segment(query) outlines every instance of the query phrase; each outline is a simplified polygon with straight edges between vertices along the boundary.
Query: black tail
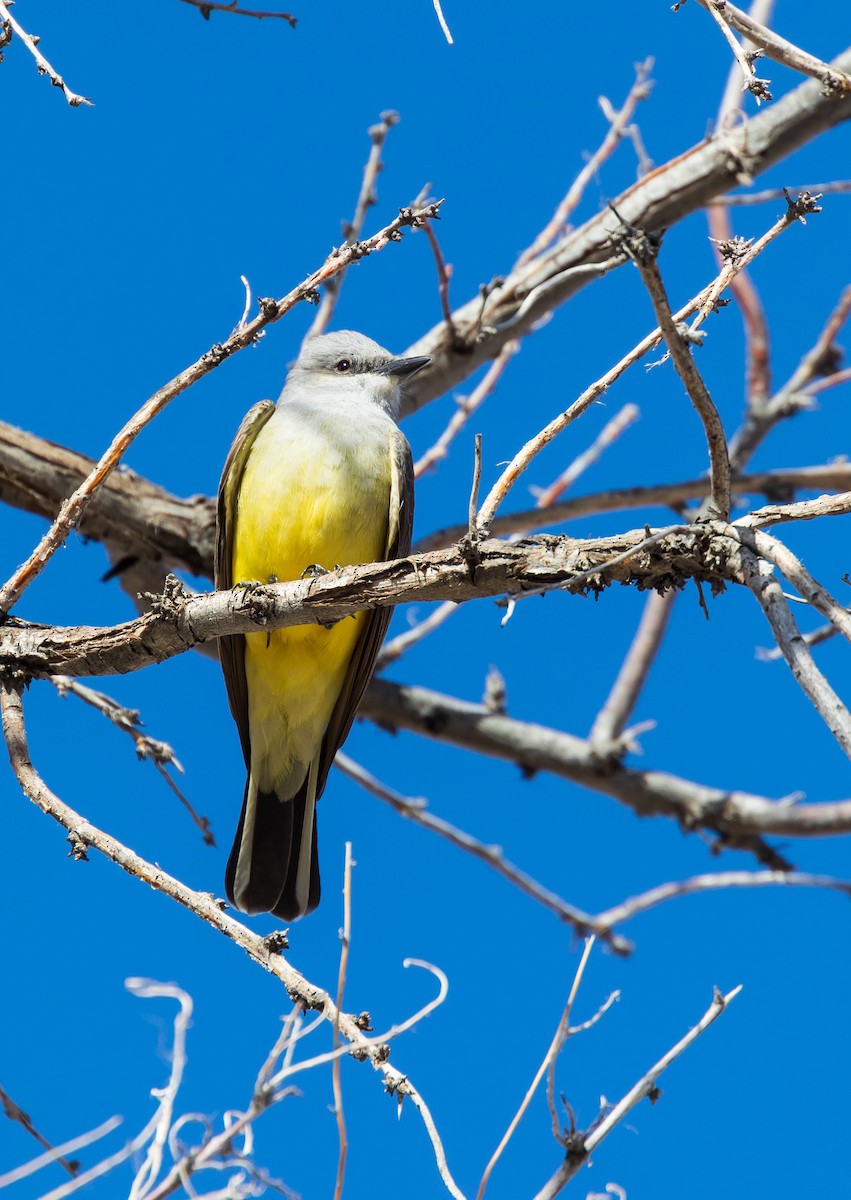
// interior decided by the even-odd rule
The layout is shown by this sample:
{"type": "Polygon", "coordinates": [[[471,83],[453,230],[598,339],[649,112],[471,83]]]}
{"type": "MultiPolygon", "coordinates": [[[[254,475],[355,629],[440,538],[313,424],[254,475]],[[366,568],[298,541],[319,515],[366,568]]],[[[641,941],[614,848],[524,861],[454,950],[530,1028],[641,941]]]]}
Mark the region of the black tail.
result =
{"type": "Polygon", "coordinates": [[[258,791],[249,810],[250,779],[246,785],[239,822],[226,870],[225,880],[228,899],[236,909],[252,914],[270,911],[285,920],[293,920],[314,910],[319,902],[320,888],[314,804],[310,804],[312,825],[309,891],[306,902],[298,900],[296,888],[306,806],[307,779],[292,800],[282,801],[273,793],[258,791]],[[246,837],[246,823],[253,827],[246,837]]]}

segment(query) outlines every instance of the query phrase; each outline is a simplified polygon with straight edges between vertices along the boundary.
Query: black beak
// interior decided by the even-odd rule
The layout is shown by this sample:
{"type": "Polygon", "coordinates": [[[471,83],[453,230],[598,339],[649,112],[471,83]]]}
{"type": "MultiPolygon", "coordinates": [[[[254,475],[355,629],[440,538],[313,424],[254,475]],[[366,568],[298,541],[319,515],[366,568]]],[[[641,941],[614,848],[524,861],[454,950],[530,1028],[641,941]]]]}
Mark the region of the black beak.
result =
{"type": "Polygon", "coordinates": [[[432,361],[428,355],[419,357],[401,358],[394,358],[376,368],[376,373],[406,379],[422,369],[432,361]]]}

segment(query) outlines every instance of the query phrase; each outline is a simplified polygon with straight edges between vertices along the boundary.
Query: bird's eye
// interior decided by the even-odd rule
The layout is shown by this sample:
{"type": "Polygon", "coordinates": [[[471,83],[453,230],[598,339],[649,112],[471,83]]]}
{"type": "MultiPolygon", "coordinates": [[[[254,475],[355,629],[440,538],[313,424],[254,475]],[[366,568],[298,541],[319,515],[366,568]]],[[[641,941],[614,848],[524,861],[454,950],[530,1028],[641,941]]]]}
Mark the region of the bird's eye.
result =
{"type": "Polygon", "coordinates": [[[340,373],[344,373],[349,371],[352,365],[349,359],[344,358],[336,362],[335,366],[335,370],[340,373]]]}

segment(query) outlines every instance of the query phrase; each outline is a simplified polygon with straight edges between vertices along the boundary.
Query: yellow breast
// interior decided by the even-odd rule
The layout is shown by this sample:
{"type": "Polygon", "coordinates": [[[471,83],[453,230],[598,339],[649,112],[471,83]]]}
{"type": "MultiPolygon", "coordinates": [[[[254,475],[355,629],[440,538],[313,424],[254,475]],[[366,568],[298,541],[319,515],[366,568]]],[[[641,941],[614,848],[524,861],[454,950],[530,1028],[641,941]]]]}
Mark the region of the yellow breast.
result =
{"type": "MultiPolygon", "coordinates": [[[[314,563],[326,569],[381,559],[386,552],[391,481],[388,419],[379,410],[365,417],[309,409],[283,404],[259,432],[246,464],[237,501],[233,546],[233,578],[235,582],[296,580],[314,563]]],[[[246,668],[253,775],[260,788],[270,791],[289,778],[299,777],[292,790],[297,790],[307,766],[318,751],[366,615],[359,614],[328,629],[314,625],[246,635],[246,668]]]]}

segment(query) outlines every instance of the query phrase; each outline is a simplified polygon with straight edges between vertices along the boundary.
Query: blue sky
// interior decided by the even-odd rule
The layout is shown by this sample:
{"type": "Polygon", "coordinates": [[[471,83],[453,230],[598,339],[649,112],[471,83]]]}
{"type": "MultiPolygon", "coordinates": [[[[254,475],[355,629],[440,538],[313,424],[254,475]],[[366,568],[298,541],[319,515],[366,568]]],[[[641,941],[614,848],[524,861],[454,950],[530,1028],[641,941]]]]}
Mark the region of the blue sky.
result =
{"type": "MultiPolygon", "coordinates": [[[[323,261],[353,207],[369,146],[366,130],[386,108],[399,110],[366,232],[380,228],[427,183],[446,200],[438,229],[456,306],[516,260],[606,132],[596,97],[623,100],[638,61],[654,56],[654,92],[637,114],[648,152],[657,165],[702,139],[714,118],[731,54],[699,5],[583,5],[445,4],[456,45],[446,45],[428,0],[399,6],[304,5],[297,28],[214,13],[209,23],[177,0],[146,6],[20,0],[14,12],[72,88],[94,98],[95,108],[70,110],[17,43],[6,49],[0,80],[5,114],[2,418],[96,457],[151,392],[229,333],[242,313],[244,274],[257,295],[281,296],[323,261]]],[[[617,987],[621,1002],[563,1053],[557,1082],[585,1127],[696,1021],[718,987],[745,986],[732,1008],[663,1079],[660,1104],[639,1106],[570,1187],[579,1197],[617,1181],[630,1198],[821,1194],[847,1177],[848,902],[832,893],[768,889],[689,897],[648,913],[626,928],[637,949],[628,961],[594,950],[574,1015],[582,1021],[617,987]]],[[[60,829],[27,803],[5,770],[0,1082],[54,1143],[121,1112],[125,1123],[103,1146],[113,1150],[145,1124],[169,1067],[164,1056],[173,1005],[128,996],[128,975],[177,981],[196,1001],[181,1110],[213,1114],[243,1105],[288,1004],[285,992],[224,938],[97,856],[73,864],[60,829]]],[[[484,867],[405,821],[334,772],[319,811],[324,897],[318,913],[291,929],[291,961],[319,986],[335,988],[344,842],[354,843],[354,928],[345,1007],[370,1010],[377,1030],[405,1017],[434,993],[429,976],[401,967],[408,955],[435,962],[451,979],[448,1001],[392,1051],[430,1104],[458,1184],[471,1196],[555,1031],[581,949],[567,929],[484,867]]],[[[189,799],[211,819],[219,847],[208,848],[150,765],[137,763],[129,740],[80,704],[36,683],[25,698],[34,761],[50,786],[90,819],[194,887],[218,893],[243,787],[241,756],[216,663],[192,654],[97,686],[141,712],[147,732],[175,746],[189,799]]],[[[751,863],[741,854],[714,859],[705,842],[660,819],[640,821],[611,799],[466,752],[358,724],[346,749],[384,781],[491,844],[568,900],[593,913],[664,880],[751,863]]],[[[751,597],[733,589],[711,603],[708,623],[688,588],[634,717],[658,722],[643,738],[643,765],[776,798],[801,789],[812,801],[849,793],[847,763],[782,664],[756,661],[770,634],[751,597]]],[[[505,675],[510,715],[585,735],[631,640],[644,600],[625,589],[591,600],[557,594],[523,604],[505,628],[493,601],[470,604],[387,674],[477,702],[491,663],[505,675]]],[[[466,518],[475,431],[483,432],[485,484],[520,445],[629,349],[655,322],[635,270],[624,268],[582,293],[525,344],[487,405],[417,492],[416,536],[466,518]]],[[[176,401],[132,446],[127,465],[181,495],[212,494],[237,423],[255,400],[276,395],[313,313],[303,306],[176,401]]],[[[707,467],[701,430],[670,369],[637,368],[538,460],[507,502],[521,509],[630,401],[642,417],[579,483],[577,491],[692,477],[707,467]]],[[[774,380],[783,381],[812,343],[848,278],[849,198],[838,194],[805,226],[794,226],[752,270],[772,326],[774,380]]],[[[418,1115],[388,1099],[370,1067],[344,1061],[343,1082],[351,1146],[345,1196],[427,1198],[442,1192],[418,1115]]],[[[401,352],[441,318],[427,239],[413,234],[350,271],[335,320],[401,352]]],[[[257,1160],[307,1199],[332,1195],[337,1149],[328,1071],[316,1071],[257,1125],[257,1160]]],[[[128,598],[102,578],[104,549],[73,537],[18,607],[18,616],[55,623],[114,623],[133,615],[128,598]]],[[[819,465],[849,450],[848,388],[825,394],[817,411],[779,427],[754,459],[754,467],[819,465]]],[[[540,1094],[490,1181],[488,1197],[533,1196],[560,1161],[540,1094]]],[[[713,319],[699,362],[729,431],[743,412],[743,339],[732,306],[713,319]]],[[[659,262],[675,304],[693,296],[715,273],[701,213],[669,233],[659,262]]],[[[766,174],[759,186],[794,186],[845,177],[851,146],[847,123],[766,174]]],[[[823,58],[841,51],[848,22],[829,0],[798,6],[780,2],[776,27],[823,58]]],[[[836,522],[788,529],[788,543],[840,598],[848,565],[836,522]]],[[[635,178],[635,155],[625,145],[590,185],[575,220],[585,220],[635,178]]],[[[0,575],[7,577],[45,528],[39,518],[3,510],[0,575]]],[[[848,839],[784,846],[800,868],[848,876],[848,839]]],[[[416,456],[430,446],[455,407],[449,395],[405,424],[416,456]]],[[[662,510],[582,519],[567,530],[576,537],[669,521],[662,510]]],[[[36,1152],[20,1126],[0,1122],[0,1174],[36,1152]]],[[[817,659],[843,697],[851,692],[848,648],[833,640],[817,659]]],[[[778,202],[735,210],[735,232],[757,236],[783,211],[778,202]]],[[[8,1191],[27,1200],[63,1182],[57,1168],[8,1191]]],[[[89,1191],[94,1198],[126,1194],[128,1167],[89,1191]]],[[[778,96],[798,82],[788,70],[766,65],[778,96]]],[[[427,609],[395,614],[395,632],[427,609]]]]}

